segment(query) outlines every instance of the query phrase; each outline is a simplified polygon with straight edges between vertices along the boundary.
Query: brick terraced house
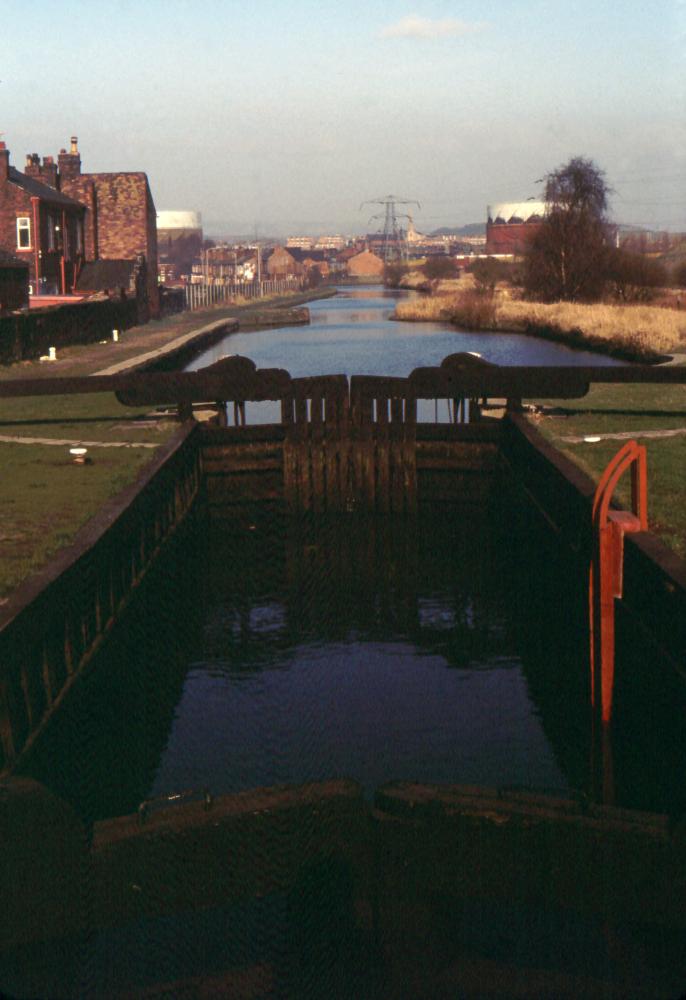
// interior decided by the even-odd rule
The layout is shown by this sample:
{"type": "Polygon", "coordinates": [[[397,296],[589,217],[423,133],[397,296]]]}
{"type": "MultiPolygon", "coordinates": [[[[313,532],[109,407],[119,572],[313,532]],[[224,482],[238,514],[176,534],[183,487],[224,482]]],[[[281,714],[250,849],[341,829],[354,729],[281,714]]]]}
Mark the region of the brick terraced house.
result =
{"type": "Polygon", "coordinates": [[[57,159],[46,155],[41,162],[37,154],[28,155],[23,174],[9,165],[9,151],[0,144],[0,248],[27,259],[31,270],[31,280],[35,294],[106,291],[139,296],[142,319],[159,314],[156,211],[145,172],[106,172],[82,173],[77,137],[72,137],[70,150],[62,149],[57,159]]]}
{"type": "Polygon", "coordinates": [[[369,250],[364,250],[349,258],[347,265],[347,272],[350,277],[369,280],[382,278],[384,271],[384,261],[376,254],[369,250]]]}
{"type": "Polygon", "coordinates": [[[15,256],[28,265],[30,290],[35,294],[67,294],[74,286],[79,269],[83,261],[85,208],[81,203],[58,190],[56,166],[46,157],[45,170],[31,158],[32,173],[22,173],[10,165],[10,155],[4,143],[0,141],[0,250],[15,256]]]}

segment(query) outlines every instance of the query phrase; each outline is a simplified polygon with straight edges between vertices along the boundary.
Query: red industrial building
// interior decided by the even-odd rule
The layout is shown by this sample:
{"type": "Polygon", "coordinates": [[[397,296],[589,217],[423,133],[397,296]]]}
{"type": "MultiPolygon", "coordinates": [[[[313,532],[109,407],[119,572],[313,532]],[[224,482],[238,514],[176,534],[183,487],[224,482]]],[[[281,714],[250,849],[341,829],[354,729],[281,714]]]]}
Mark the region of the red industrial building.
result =
{"type": "Polygon", "coordinates": [[[517,255],[523,253],[530,238],[538,229],[548,209],[544,202],[529,200],[524,202],[496,204],[488,207],[488,214],[486,236],[486,253],[490,255],[517,255]]]}

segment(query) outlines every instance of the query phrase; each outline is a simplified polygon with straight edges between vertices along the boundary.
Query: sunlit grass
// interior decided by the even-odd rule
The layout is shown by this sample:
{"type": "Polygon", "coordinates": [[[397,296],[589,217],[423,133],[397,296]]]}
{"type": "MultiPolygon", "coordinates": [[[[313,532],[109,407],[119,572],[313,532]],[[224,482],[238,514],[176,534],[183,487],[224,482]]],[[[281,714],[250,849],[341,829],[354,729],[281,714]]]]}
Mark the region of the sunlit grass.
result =
{"type": "MultiPolygon", "coordinates": [[[[549,415],[537,418],[536,426],[553,444],[597,480],[611,458],[624,444],[624,440],[603,439],[604,433],[629,432],[647,449],[649,494],[649,527],[682,557],[686,559],[686,434],[666,438],[643,436],[642,432],[686,428],[686,386],[646,385],[597,385],[581,400],[544,400],[545,408],[549,415]],[[570,442],[569,437],[600,436],[599,442],[570,442]]],[[[618,492],[619,500],[629,506],[628,480],[618,492]]]]}
{"type": "Polygon", "coordinates": [[[92,464],[75,465],[67,447],[0,443],[0,599],[4,598],[34,571],[44,565],[53,554],[72,541],[79,529],[96,514],[105,502],[134,480],[153,453],[148,449],[91,448],[92,464]]]}

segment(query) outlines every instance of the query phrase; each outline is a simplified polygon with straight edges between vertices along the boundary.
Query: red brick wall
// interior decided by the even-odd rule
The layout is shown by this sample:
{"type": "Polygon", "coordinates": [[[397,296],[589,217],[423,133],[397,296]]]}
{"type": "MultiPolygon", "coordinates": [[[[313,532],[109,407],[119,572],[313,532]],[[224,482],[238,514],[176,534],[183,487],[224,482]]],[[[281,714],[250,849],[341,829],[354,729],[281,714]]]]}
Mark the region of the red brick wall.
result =
{"type": "Polygon", "coordinates": [[[494,224],[489,222],[487,226],[486,239],[486,252],[490,254],[510,254],[521,253],[525,250],[527,242],[540,227],[540,223],[518,223],[494,224]]]}
{"type": "Polygon", "coordinates": [[[0,248],[17,257],[28,264],[30,269],[30,282],[35,282],[34,263],[34,250],[24,251],[17,249],[17,235],[16,220],[18,216],[28,216],[31,220],[31,233],[32,245],[35,245],[35,239],[32,204],[29,195],[20,188],[9,182],[3,183],[0,179],[0,248]]]}
{"type": "Polygon", "coordinates": [[[348,261],[348,272],[350,276],[361,277],[379,277],[383,274],[384,268],[384,263],[381,258],[369,251],[364,251],[348,261]]]}
{"type": "Polygon", "coordinates": [[[277,247],[270,256],[267,262],[266,267],[269,278],[279,279],[297,275],[301,275],[304,271],[303,265],[296,261],[286,249],[281,247],[277,247]]]}
{"type": "Polygon", "coordinates": [[[87,205],[86,238],[86,259],[133,259],[140,254],[145,255],[147,267],[147,292],[152,316],[157,315],[159,310],[157,275],[157,251],[156,212],[146,175],[142,172],[130,173],[95,173],[63,178],[61,182],[61,191],[87,205]]]}

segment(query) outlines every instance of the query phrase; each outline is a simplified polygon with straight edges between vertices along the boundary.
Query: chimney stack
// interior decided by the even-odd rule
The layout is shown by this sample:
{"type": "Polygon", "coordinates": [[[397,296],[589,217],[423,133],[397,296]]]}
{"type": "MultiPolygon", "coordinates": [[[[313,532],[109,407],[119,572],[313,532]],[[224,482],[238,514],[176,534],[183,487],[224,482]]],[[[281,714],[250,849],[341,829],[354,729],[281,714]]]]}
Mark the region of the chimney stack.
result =
{"type": "Polygon", "coordinates": [[[41,171],[41,178],[43,182],[53,188],[57,189],[58,185],[58,174],[57,165],[54,160],[53,156],[44,156],[41,171]]]}
{"type": "Polygon", "coordinates": [[[5,142],[0,140],[0,184],[4,183],[7,181],[9,170],[9,151],[6,147],[5,142]]]}
{"type": "Polygon", "coordinates": [[[24,172],[26,176],[32,177],[53,188],[57,189],[58,185],[58,180],[57,167],[52,156],[44,156],[42,166],[39,155],[36,153],[26,155],[26,163],[24,168],[24,172]]]}
{"type": "Polygon", "coordinates": [[[81,170],[81,164],[80,155],[78,149],[78,140],[76,136],[72,136],[70,152],[68,154],[65,149],[61,149],[58,158],[58,166],[60,178],[71,179],[80,176],[81,170]]]}

